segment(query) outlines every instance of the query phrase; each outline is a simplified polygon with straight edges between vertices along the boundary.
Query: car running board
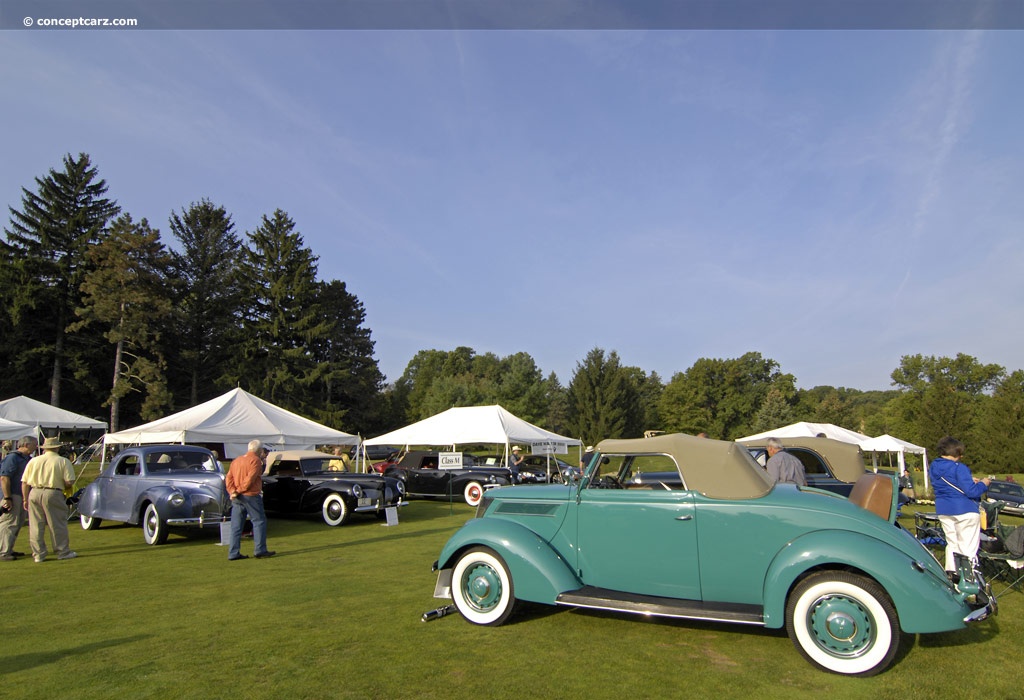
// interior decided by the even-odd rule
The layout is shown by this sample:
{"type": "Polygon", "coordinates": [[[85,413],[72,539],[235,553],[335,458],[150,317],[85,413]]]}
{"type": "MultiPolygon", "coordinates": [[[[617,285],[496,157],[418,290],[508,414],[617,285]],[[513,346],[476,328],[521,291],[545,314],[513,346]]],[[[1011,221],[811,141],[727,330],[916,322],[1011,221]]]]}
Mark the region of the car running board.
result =
{"type": "Polygon", "coordinates": [[[711,621],[722,621],[741,624],[760,625],[764,624],[761,606],[727,603],[710,603],[653,596],[634,594],[588,586],[579,589],[562,593],[555,600],[557,605],[677,618],[711,621]]]}

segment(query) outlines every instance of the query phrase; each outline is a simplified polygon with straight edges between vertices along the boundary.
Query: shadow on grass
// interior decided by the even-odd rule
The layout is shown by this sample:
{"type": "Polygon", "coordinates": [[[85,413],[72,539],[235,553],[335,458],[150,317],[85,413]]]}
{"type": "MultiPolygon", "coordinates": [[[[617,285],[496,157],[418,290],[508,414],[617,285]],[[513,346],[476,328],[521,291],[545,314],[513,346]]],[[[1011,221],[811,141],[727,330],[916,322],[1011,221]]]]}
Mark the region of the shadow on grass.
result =
{"type": "Polygon", "coordinates": [[[45,652],[38,652],[0,657],[0,676],[7,675],[66,660],[70,656],[81,654],[87,654],[104,649],[126,644],[130,644],[148,639],[155,635],[143,634],[126,637],[100,641],[68,648],[63,648],[45,652]]]}
{"type": "Polygon", "coordinates": [[[380,542],[419,538],[426,535],[448,532],[451,528],[439,528],[431,530],[419,530],[400,533],[392,533],[379,537],[373,537],[324,545],[314,546],[296,549],[289,549],[284,551],[278,550],[275,558],[312,553],[312,552],[327,551],[371,544],[380,542]]]}

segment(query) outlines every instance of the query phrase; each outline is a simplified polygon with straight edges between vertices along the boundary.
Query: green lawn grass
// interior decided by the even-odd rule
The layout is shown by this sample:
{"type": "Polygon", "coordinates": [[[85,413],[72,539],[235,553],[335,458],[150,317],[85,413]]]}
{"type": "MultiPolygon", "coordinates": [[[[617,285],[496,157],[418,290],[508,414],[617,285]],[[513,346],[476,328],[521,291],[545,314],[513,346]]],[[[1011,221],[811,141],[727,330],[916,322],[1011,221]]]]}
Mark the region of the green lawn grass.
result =
{"type": "MultiPolygon", "coordinates": [[[[432,597],[435,575],[429,570],[443,543],[473,512],[463,504],[417,501],[401,510],[399,525],[387,528],[374,518],[356,517],[346,526],[331,529],[316,519],[270,519],[269,544],[279,555],[271,559],[230,562],[215,533],[173,531],[166,546],[147,547],[138,528],[108,523],[89,533],[72,522],[71,539],[79,559],[0,563],[5,609],[0,656],[0,696],[15,698],[529,698],[875,698],[1017,697],[1022,689],[1015,668],[1023,640],[1024,595],[1012,590],[1001,598],[1000,616],[959,632],[908,638],[905,652],[894,667],[877,677],[857,680],[819,672],[803,660],[783,632],[753,627],[665,620],[528,605],[502,628],[479,628],[454,615],[423,624],[420,614],[443,603],[432,597]]],[[[17,549],[27,551],[27,531],[22,531],[17,549]]],[[[251,554],[252,540],[245,540],[242,551],[251,554]]]]}

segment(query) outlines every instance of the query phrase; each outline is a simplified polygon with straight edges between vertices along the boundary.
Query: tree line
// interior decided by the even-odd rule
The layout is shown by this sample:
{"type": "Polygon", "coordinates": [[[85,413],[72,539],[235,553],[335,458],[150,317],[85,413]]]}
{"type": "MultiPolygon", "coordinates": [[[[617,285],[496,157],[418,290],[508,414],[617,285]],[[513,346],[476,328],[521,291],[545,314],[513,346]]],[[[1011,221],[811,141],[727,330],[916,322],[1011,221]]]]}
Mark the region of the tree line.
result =
{"type": "Polygon", "coordinates": [[[64,156],[62,167],[35,179],[35,189],[24,188],[20,209],[12,207],[1,246],[0,291],[4,305],[0,326],[6,340],[0,347],[8,371],[0,379],[0,396],[24,394],[91,416],[103,405],[112,431],[194,405],[237,386],[285,408],[343,430],[372,436],[454,407],[498,403],[528,421],[591,444],[605,437],[635,437],[647,430],[680,431],[733,439],[801,420],[832,423],[871,435],[889,433],[931,449],[944,434],[957,435],[969,445],[968,463],[993,471],[1016,472],[1024,453],[1024,374],[962,354],[952,358],[907,354],[892,374],[893,390],[871,391],[823,386],[804,390],[772,360],[752,351],[735,358],[702,358],[665,381],[656,373],[623,364],[617,352],[594,347],[578,364],[565,387],[554,373],[544,374],[527,352],[501,357],[464,347],[420,350],[399,378],[386,386],[374,355],[375,346],[362,303],[340,280],[319,280],[318,257],[306,245],[292,218],[280,209],[264,215],[258,228],[239,237],[226,209],[204,198],[169,215],[170,245],[146,219],[136,220],[112,199],[87,154],[64,156]]]}

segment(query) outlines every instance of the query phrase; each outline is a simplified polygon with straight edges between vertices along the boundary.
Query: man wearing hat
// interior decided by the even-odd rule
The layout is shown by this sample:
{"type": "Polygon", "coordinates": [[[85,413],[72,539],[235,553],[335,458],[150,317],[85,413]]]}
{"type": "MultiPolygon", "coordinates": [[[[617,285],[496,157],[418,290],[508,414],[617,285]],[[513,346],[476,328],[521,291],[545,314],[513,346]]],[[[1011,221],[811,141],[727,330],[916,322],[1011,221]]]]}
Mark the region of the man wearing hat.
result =
{"type": "Polygon", "coordinates": [[[22,479],[23,500],[29,516],[30,543],[34,561],[39,564],[47,559],[46,528],[50,530],[54,548],[58,560],[72,559],[78,555],[70,549],[67,523],[69,512],[64,494],[73,485],[75,476],[71,462],[59,454],[58,449],[62,446],[58,438],[46,438],[41,448],[44,453],[31,459],[26,466],[22,479]]]}

